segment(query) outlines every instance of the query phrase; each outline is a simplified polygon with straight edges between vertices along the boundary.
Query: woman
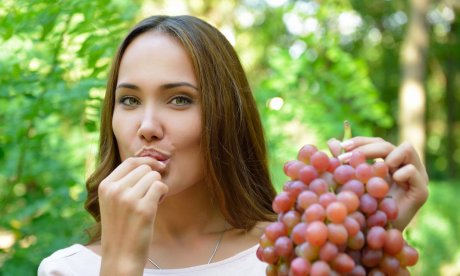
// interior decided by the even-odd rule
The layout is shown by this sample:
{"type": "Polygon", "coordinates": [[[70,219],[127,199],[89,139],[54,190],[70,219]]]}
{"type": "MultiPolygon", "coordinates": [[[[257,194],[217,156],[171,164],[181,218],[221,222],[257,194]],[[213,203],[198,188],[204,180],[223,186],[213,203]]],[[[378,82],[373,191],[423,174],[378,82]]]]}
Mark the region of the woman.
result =
{"type": "MultiPolygon", "coordinates": [[[[201,20],[190,16],[154,16],[141,21],[125,38],[116,54],[110,74],[102,114],[100,141],[100,164],[87,183],[88,197],[85,206],[97,222],[89,246],[75,245],[56,252],[41,263],[39,270],[40,275],[178,275],[265,275],[265,265],[256,258],[257,243],[266,223],[276,218],[270,206],[275,194],[269,177],[262,126],[248,82],[234,49],[218,30],[201,20]]],[[[403,229],[426,199],[428,181],[425,170],[413,148],[408,145],[396,147],[378,138],[355,137],[343,145],[347,151],[361,150],[370,158],[384,158],[394,171],[395,180],[410,189],[398,188],[401,195],[399,224],[403,229]]]]}

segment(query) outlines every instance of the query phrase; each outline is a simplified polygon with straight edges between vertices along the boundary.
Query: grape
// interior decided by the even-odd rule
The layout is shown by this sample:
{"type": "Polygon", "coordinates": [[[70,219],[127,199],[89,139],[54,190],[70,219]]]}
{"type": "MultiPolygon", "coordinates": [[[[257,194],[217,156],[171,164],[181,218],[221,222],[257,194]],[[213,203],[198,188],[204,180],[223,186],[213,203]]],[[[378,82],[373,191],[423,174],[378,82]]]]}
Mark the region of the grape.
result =
{"type": "Polygon", "coordinates": [[[385,197],[389,189],[388,185],[384,179],[379,177],[371,177],[366,184],[366,189],[369,194],[374,197],[379,199],[385,197]]]}
{"type": "Polygon", "coordinates": [[[385,242],[386,232],[384,228],[380,226],[372,226],[374,227],[370,228],[366,236],[367,245],[372,249],[381,249],[383,246],[385,242]]]}
{"type": "Polygon", "coordinates": [[[296,180],[294,181],[287,181],[283,187],[283,190],[289,193],[290,197],[296,199],[300,193],[301,192],[308,189],[308,186],[306,185],[301,181],[296,180]]]}
{"type": "Polygon", "coordinates": [[[328,184],[324,179],[318,178],[312,181],[311,182],[309,186],[310,191],[311,191],[315,193],[319,196],[323,194],[328,192],[328,184]]]}
{"type": "Polygon", "coordinates": [[[317,203],[314,203],[307,208],[302,216],[302,220],[309,223],[309,222],[318,221],[323,221],[326,216],[326,212],[323,206],[317,203]]]}
{"type": "Polygon", "coordinates": [[[267,262],[264,259],[263,254],[263,250],[264,252],[265,248],[261,246],[260,245],[256,251],[256,254],[257,258],[263,262],[267,262]]]}
{"type": "Polygon", "coordinates": [[[339,165],[334,172],[334,178],[336,182],[340,184],[344,184],[348,181],[352,179],[353,179],[354,175],[355,175],[355,171],[353,167],[349,165],[339,165]]]}
{"type": "Polygon", "coordinates": [[[296,247],[296,255],[300,257],[302,257],[310,261],[313,261],[318,258],[319,254],[319,247],[309,244],[311,243],[305,242],[296,247]]]}
{"type": "Polygon", "coordinates": [[[329,276],[331,272],[331,269],[327,262],[321,261],[317,261],[313,263],[311,267],[310,274],[312,276],[329,276]]]}
{"type": "Polygon", "coordinates": [[[305,259],[300,257],[296,257],[298,258],[293,259],[291,263],[289,275],[295,276],[299,276],[308,275],[310,271],[311,264],[305,259]]]}
{"type": "Polygon", "coordinates": [[[392,256],[386,255],[384,255],[382,260],[381,261],[379,266],[380,270],[386,274],[387,275],[396,275],[399,269],[400,265],[400,263],[398,259],[392,256]]]}
{"type": "Polygon", "coordinates": [[[327,208],[328,205],[333,202],[336,201],[336,195],[333,193],[330,192],[320,195],[319,200],[318,200],[321,205],[325,208],[327,208]]]}
{"type": "Polygon", "coordinates": [[[365,229],[366,225],[366,219],[363,213],[359,212],[354,212],[348,216],[356,220],[359,224],[361,229],[365,229]]]}
{"type": "Polygon", "coordinates": [[[335,182],[333,173],[329,172],[323,172],[322,174],[321,172],[320,178],[326,181],[330,190],[336,190],[337,186],[337,183],[335,182]]]}
{"type": "Polygon", "coordinates": [[[310,162],[310,158],[313,154],[313,153],[317,152],[317,147],[309,144],[304,146],[299,150],[297,159],[300,161],[304,162],[305,164],[309,164],[310,162]]]}
{"type": "Polygon", "coordinates": [[[415,249],[408,245],[404,245],[401,251],[396,256],[401,263],[402,266],[413,266],[418,261],[418,257],[419,257],[418,253],[415,249]]]}
{"type": "Polygon", "coordinates": [[[311,223],[307,226],[306,233],[306,240],[311,244],[317,246],[322,246],[326,241],[328,237],[328,229],[327,227],[323,222],[319,221],[315,221],[311,223]]]}
{"type": "Polygon", "coordinates": [[[398,276],[410,276],[410,273],[408,269],[404,267],[400,267],[397,273],[398,276]]]}
{"type": "Polygon", "coordinates": [[[275,247],[271,246],[267,247],[265,247],[262,252],[262,256],[264,261],[270,264],[276,264],[278,261],[279,257],[275,251],[275,247]]]}
{"type": "Polygon", "coordinates": [[[355,265],[355,264],[352,258],[348,255],[344,253],[339,253],[332,263],[332,268],[336,271],[343,275],[344,273],[348,273],[352,271],[355,265]]]}
{"type": "Polygon", "coordinates": [[[365,247],[362,251],[361,262],[363,265],[369,268],[377,266],[380,262],[383,256],[383,254],[381,250],[374,250],[367,247],[365,247]]]}
{"type": "Polygon", "coordinates": [[[283,166],[283,170],[286,175],[288,175],[288,168],[292,165],[298,161],[296,160],[289,160],[291,161],[287,161],[283,166]]]}
{"type": "Polygon", "coordinates": [[[300,169],[306,166],[303,162],[295,160],[286,165],[286,175],[290,177],[290,178],[294,180],[299,179],[299,173],[300,169]]]}
{"type": "Polygon", "coordinates": [[[263,247],[271,246],[273,245],[273,241],[269,239],[268,238],[265,233],[260,237],[259,242],[260,246],[263,247]]]}
{"type": "Polygon", "coordinates": [[[329,204],[326,209],[326,218],[334,223],[343,223],[347,215],[347,207],[341,202],[337,201],[329,204]]]}
{"type": "Polygon", "coordinates": [[[360,225],[355,219],[350,216],[347,216],[345,219],[344,223],[343,223],[347,231],[348,235],[349,236],[353,236],[357,234],[360,230],[360,225]]]}
{"type": "Polygon", "coordinates": [[[350,273],[346,275],[353,276],[365,276],[366,274],[366,272],[363,266],[359,265],[356,265],[350,273]]]}
{"type": "MultiPolygon", "coordinates": [[[[393,183],[392,176],[386,164],[380,161],[367,160],[362,152],[353,151],[349,160],[340,160],[336,157],[328,157],[325,152],[319,151],[314,145],[306,145],[298,152],[298,160],[286,162],[283,167],[284,172],[290,179],[285,184],[282,191],[274,198],[272,206],[278,216],[278,220],[268,225],[259,240],[259,247],[256,252],[257,257],[267,264],[266,275],[358,275],[409,275],[407,267],[415,265],[418,260],[418,252],[405,242],[401,230],[393,229],[390,222],[398,218],[398,208],[396,200],[389,195],[390,187],[388,183],[393,183]]],[[[336,139],[335,145],[336,149],[335,156],[341,151],[341,146],[336,139]]]]}
{"type": "Polygon", "coordinates": [[[389,254],[390,255],[395,255],[401,251],[403,249],[404,245],[404,239],[401,232],[397,229],[388,229],[386,233],[385,238],[384,249],[385,253],[389,254]]]}
{"type": "Polygon", "coordinates": [[[378,203],[376,199],[369,194],[365,194],[360,197],[360,210],[365,214],[372,214],[376,211],[378,207],[378,203]]]}
{"type": "Polygon", "coordinates": [[[360,202],[358,196],[354,193],[350,191],[341,191],[337,196],[337,201],[341,202],[346,205],[348,213],[351,213],[357,210],[360,204],[360,202]]]}
{"type": "Polygon", "coordinates": [[[388,220],[394,220],[397,218],[398,214],[398,208],[395,200],[392,198],[387,197],[387,198],[382,199],[382,201],[380,201],[379,206],[378,208],[384,212],[387,216],[388,220]]]}
{"type": "Polygon", "coordinates": [[[288,192],[282,191],[281,193],[276,196],[274,200],[272,205],[273,209],[276,213],[280,213],[285,212],[291,209],[295,201],[289,194],[288,192]]]}
{"type": "Polygon", "coordinates": [[[293,252],[293,245],[291,240],[286,236],[280,236],[275,242],[274,248],[277,255],[281,257],[287,258],[290,257],[293,252]]]}
{"type": "Polygon", "coordinates": [[[288,276],[289,274],[289,265],[286,263],[282,263],[278,266],[277,271],[277,276],[288,276]]]}
{"type": "Polygon", "coordinates": [[[330,242],[326,242],[321,248],[319,251],[319,255],[320,259],[326,262],[329,262],[335,259],[339,252],[338,249],[337,245],[334,244],[330,242]]]}
{"type": "Polygon", "coordinates": [[[287,235],[287,230],[285,226],[282,222],[273,222],[265,228],[265,232],[264,232],[267,238],[273,243],[281,236],[287,235]]]}
{"type": "Polygon", "coordinates": [[[365,163],[366,159],[366,158],[363,152],[359,151],[353,151],[351,155],[350,160],[349,162],[352,167],[356,168],[361,164],[365,163]]]}
{"type": "Polygon", "coordinates": [[[318,177],[318,173],[316,169],[313,166],[309,165],[304,165],[303,167],[299,169],[298,176],[299,179],[305,184],[310,184],[310,182],[318,177]]]}
{"type": "Polygon", "coordinates": [[[348,234],[346,229],[344,225],[342,224],[330,223],[327,225],[328,233],[328,240],[337,245],[341,245],[345,244],[348,238],[348,234]]]}
{"type": "Polygon", "coordinates": [[[387,177],[387,176],[389,172],[388,166],[382,161],[378,161],[373,164],[375,176],[383,178],[387,177]]]}
{"type": "Polygon", "coordinates": [[[351,179],[353,180],[350,180],[343,185],[341,191],[350,191],[354,193],[359,197],[360,197],[364,194],[365,190],[364,185],[361,181],[355,179],[351,179]]]}
{"type": "Polygon", "coordinates": [[[291,232],[291,238],[295,245],[296,244],[301,244],[305,242],[305,234],[307,226],[308,226],[307,223],[301,222],[294,226],[291,232]]]}
{"type": "Polygon", "coordinates": [[[374,176],[374,167],[366,163],[363,163],[356,166],[355,171],[356,178],[360,181],[364,183],[366,183],[370,178],[374,176]]]}
{"type": "Polygon", "coordinates": [[[329,166],[327,170],[328,172],[333,173],[337,167],[341,164],[339,159],[335,157],[331,157],[333,158],[330,158],[329,162],[329,166]]]}
{"type": "Polygon", "coordinates": [[[311,165],[317,169],[320,172],[326,171],[329,167],[330,163],[329,162],[329,158],[326,153],[319,151],[317,151],[311,156],[310,161],[311,165]]]}
{"type": "Polygon", "coordinates": [[[275,265],[271,264],[269,264],[266,269],[266,275],[269,276],[277,276],[278,272],[277,274],[277,269],[275,265]]]}
{"type": "Polygon", "coordinates": [[[384,272],[379,269],[375,268],[371,270],[368,275],[371,276],[386,276],[384,272]]]}
{"type": "Polygon", "coordinates": [[[350,249],[357,250],[358,250],[362,249],[365,243],[365,239],[364,235],[362,231],[357,232],[355,235],[348,238],[347,245],[350,249]]]}
{"type": "Polygon", "coordinates": [[[290,210],[283,215],[282,220],[282,221],[288,229],[288,232],[293,229],[293,227],[299,223],[300,221],[300,214],[295,210],[290,210]]]}
{"type": "Polygon", "coordinates": [[[374,214],[370,215],[367,219],[367,227],[369,228],[375,226],[385,226],[387,223],[387,217],[385,213],[383,211],[377,210],[374,214]]]}

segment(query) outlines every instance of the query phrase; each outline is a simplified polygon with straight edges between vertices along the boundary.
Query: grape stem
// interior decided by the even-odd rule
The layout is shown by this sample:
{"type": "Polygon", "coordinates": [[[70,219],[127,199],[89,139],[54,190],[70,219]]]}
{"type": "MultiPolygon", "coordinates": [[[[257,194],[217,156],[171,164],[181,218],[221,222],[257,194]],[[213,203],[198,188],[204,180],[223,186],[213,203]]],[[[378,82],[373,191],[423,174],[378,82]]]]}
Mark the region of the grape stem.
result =
{"type": "Polygon", "coordinates": [[[344,123],[344,132],[343,141],[345,141],[352,138],[352,136],[351,125],[348,120],[345,120],[344,123]]]}
{"type": "MultiPolygon", "coordinates": [[[[345,120],[343,124],[344,128],[344,133],[342,141],[345,141],[352,138],[351,125],[348,120],[345,120]]],[[[345,149],[342,148],[341,153],[342,154],[346,152],[345,149]]]]}

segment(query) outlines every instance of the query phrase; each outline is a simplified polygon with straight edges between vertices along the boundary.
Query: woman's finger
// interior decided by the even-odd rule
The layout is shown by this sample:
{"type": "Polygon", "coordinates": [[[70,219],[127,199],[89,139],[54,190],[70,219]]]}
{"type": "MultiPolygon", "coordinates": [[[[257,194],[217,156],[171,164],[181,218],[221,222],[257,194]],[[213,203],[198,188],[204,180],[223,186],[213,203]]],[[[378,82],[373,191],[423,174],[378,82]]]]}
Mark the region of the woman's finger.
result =
{"type": "Polygon", "coordinates": [[[351,151],[361,146],[373,143],[379,143],[384,142],[386,141],[381,138],[377,137],[371,137],[358,136],[351,138],[342,142],[341,145],[346,151],[351,151]]]}
{"type": "Polygon", "coordinates": [[[136,198],[140,198],[144,197],[147,192],[154,182],[160,180],[161,176],[158,172],[154,171],[151,171],[146,174],[133,186],[129,189],[129,192],[132,197],[136,198]]]}
{"type": "Polygon", "coordinates": [[[108,183],[117,181],[126,176],[130,172],[141,165],[145,164],[149,166],[152,170],[161,171],[166,167],[163,163],[153,158],[149,157],[130,157],[124,161],[116,168],[113,171],[103,182],[108,182],[108,183]]]}
{"type": "Polygon", "coordinates": [[[404,188],[407,197],[411,198],[414,202],[420,206],[425,202],[428,196],[427,180],[413,164],[409,164],[400,168],[394,172],[393,177],[394,182],[404,188]]]}
{"type": "Polygon", "coordinates": [[[334,138],[331,138],[327,143],[330,151],[334,157],[338,157],[341,153],[342,151],[342,147],[340,141],[334,138]]]}
{"type": "Polygon", "coordinates": [[[364,137],[356,137],[346,141],[351,141],[347,144],[346,142],[345,144],[347,152],[337,157],[341,160],[345,162],[349,160],[353,151],[359,151],[363,153],[366,157],[366,159],[384,158],[391,152],[395,149],[394,145],[380,138],[364,137]]]}
{"type": "Polygon", "coordinates": [[[144,204],[152,208],[156,208],[159,202],[161,197],[165,195],[168,191],[168,186],[164,183],[161,181],[157,180],[150,186],[145,195],[141,200],[143,205],[144,204]]]}
{"type": "Polygon", "coordinates": [[[389,166],[390,172],[394,172],[396,170],[400,167],[409,164],[413,164],[418,171],[422,173],[426,181],[428,180],[428,176],[426,170],[419,157],[414,147],[410,143],[405,142],[399,146],[385,158],[385,163],[389,166]]]}

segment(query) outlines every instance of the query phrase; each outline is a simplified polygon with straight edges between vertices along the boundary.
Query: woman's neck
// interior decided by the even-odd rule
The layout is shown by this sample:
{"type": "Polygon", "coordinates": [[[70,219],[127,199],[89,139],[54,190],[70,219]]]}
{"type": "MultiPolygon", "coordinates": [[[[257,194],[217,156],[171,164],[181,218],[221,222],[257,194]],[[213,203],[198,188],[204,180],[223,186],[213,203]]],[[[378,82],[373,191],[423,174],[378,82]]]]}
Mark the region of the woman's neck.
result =
{"type": "Polygon", "coordinates": [[[174,241],[186,240],[201,235],[212,234],[221,232],[227,227],[224,219],[216,203],[212,199],[207,187],[203,184],[197,184],[177,194],[166,197],[164,201],[159,205],[155,221],[154,234],[153,242],[160,240],[164,242],[168,240],[174,241]]]}

